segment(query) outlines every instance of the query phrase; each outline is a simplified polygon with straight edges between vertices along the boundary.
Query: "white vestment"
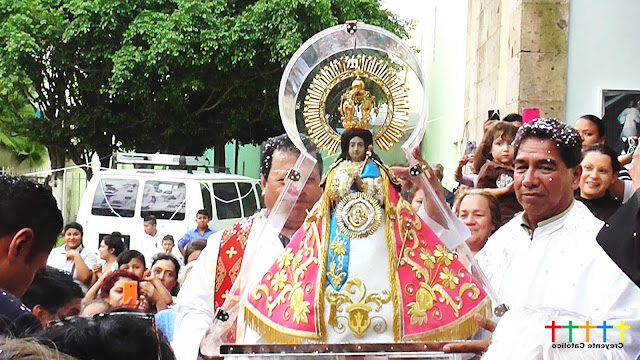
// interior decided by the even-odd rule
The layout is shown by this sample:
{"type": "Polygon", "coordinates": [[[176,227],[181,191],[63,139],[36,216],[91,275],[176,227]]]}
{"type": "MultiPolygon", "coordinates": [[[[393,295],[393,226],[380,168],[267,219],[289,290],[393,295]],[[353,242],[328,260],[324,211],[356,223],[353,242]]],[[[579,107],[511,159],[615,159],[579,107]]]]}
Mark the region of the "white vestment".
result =
{"type": "MultiPolygon", "coordinates": [[[[523,225],[523,214],[517,215],[490,237],[484,248],[475,257],[500,301],[512,309],[549,307],[563,309],[590,317],[595,321],[612,320],[611,325],[622,320],[632,327],[624,332],[624,350],[634,358],[640,348],[640,290],[619,268],[596,242],[596,236],[604,223],[592,215],[586,206],[575,200],[568,210],[558,217],[543,222],[532,232],[523,225]]],[[[612,335],[619,336],[617,329],[612,335]]]]}
{"type": "MultiPolygon", "coordinates": [[[[217,261],[221,237],[225,231],[218,231],[208,238],[207,245],[195,263],[180,291],[177,299],[174,335],[172,346],[177,360],[196,360],[198,356],[200,343],[206,331],[212,323],[215,312],[213,305],[214,287],[217,261]]],[[[260,268],[267,269],[277,258],[283,249],[283,245],[277,236],[264,236],[260,239],[251,235],[255,232],[259,235],[266,219],[264,211],[256,214],[248,238],[241,267],[246,267],[245,261],[256,244],[253,240],[260,241],[260,255],[256,257],[257,262],[264,263],[260,268]]],[[[240,332],[243,327],[242,316],[238,316],[238,328],[240,332]]],[[[264,271],[254,276],[258,279],[263,275],[264,271]]],[[[243,338],[238,333],[238,339],[243,338]]]]}

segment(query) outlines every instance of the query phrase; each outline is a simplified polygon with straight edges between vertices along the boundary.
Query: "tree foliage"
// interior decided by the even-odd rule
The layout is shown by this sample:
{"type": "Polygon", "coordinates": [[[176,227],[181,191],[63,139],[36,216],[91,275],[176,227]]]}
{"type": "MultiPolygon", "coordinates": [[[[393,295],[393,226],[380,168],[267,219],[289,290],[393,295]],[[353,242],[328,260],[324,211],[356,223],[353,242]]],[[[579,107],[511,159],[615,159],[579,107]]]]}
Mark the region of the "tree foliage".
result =
{"type": "Polygon", "coordinates": [[[213,145],[218,149],[231,139],[246,143],[256,143],[282,131],[278,113],[277,94],[281,74],[290,56],[308,38],[325,28],[354,19],[385,28],[401,36],[406,36],[405,24],[390,13],[381,9],[378,0],[67,0],[0,0],[0,91],[1,125],[12,132],[48,146],[53,166],[60,166],[66,156],[77,163],[85,163],[95,152],[105,159],[116,148],[153,152],[157,151],[196,154],[213,145]],[[20,110],[26,106],[42,113],[39,119],[20,110]]]}

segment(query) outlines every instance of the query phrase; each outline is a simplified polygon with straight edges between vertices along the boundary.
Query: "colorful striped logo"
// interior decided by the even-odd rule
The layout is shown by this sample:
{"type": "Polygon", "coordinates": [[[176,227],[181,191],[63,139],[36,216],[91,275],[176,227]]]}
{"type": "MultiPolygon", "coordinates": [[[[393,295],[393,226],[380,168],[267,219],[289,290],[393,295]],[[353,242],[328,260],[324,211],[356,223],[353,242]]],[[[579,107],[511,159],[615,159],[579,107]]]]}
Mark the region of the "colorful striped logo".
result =
{"type": "Polygon", "coordinates": [[[545,325],[545,328],[551,330],[551,339],[554,344],[556,341],[556,331],[568,331],[568,342],[573,344],[574,333],[578,331],[584,331],[585,337],[584,339],[586,343],[591,342],[595,337],[595,341],[599,341],[600,337],[596,335],[601,335],[603,344],[607,342],[607,334],[609,329],[609,334],[616,329],[619,331],[619,342],[624,343],[624,329],[630,329],[630,325],[625,325],[624,321],[620,321],[619,325],[613,325],[607,324],[607,321],[603,321],[601,325],[596,325],[592,324],[587,320],[584,325],[574,325],[573,321],[569,321],[567,325],[556,324],[553,320],[550,325],[545,325]]]}

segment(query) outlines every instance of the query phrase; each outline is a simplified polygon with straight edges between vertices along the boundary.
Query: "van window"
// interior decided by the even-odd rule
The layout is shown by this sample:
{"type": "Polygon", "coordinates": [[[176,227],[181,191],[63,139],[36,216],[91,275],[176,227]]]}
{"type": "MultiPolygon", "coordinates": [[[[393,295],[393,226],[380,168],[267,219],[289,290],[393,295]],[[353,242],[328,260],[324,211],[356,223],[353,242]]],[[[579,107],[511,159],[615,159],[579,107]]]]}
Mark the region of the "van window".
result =
{"type": "Polygon", "coordinates": [[[242,217],[240,205],[236,184],[232,182],[225,183],[213,183],[213,188],[216,207],[217,218],[221,220],[225,219],[240,218],[242,217]]]}
{"type": "Polygon", "coordinates": [[[203,207],[207,212],[213,216],[212,207],[211,197],[211,193],[207,184],[201,183],[200,185],[202,198],[203,202],[203,207]]]}
{"type": "Polygon", "coordinates": [[[96,189],[93,200],[91,213],[94,215],[122,217],[133,217],[135,209],[139,181],[132,179],[101,179],[96,189]]]}
{"type": "Polygon", "coordinates": [[[252,216],[258,209],[256,201],[255,194],[253,190],[253,187],[251,183],[247,183],[239,182],[238,185],[240,193],[241,198],[244,217],[252,216]]]}
{"type": "Polygon", "coordinates": [[[153,214],[157,219],[180,220],[184,220],[186,211],[186,188],[185,183],[179,182],[157,181],[147,181],[144,186],[141,210],[141,217],[145,217],[153,214]]]}

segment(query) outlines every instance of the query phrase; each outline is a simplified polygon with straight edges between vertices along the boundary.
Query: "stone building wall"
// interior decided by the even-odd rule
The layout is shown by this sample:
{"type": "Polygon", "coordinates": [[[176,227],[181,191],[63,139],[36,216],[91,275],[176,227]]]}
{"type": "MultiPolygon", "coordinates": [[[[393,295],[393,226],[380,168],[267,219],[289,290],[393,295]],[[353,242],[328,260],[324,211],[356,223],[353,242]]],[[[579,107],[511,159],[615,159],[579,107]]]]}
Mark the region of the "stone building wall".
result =
{"type": "Polygon", "coordinates": [[[465,120],[468,124],[471,139],[479,140],[482,134],[482,124],[487,116],[487,109],[499,108],[502,116],[512,112],[520,112],[523,107],[540,107],[541,116],[563,118],[564,112],[566,77],[569,0],[548,1],[504,0],[470,0],[467,23],[466,81],[465,86],[465,120]]]}

